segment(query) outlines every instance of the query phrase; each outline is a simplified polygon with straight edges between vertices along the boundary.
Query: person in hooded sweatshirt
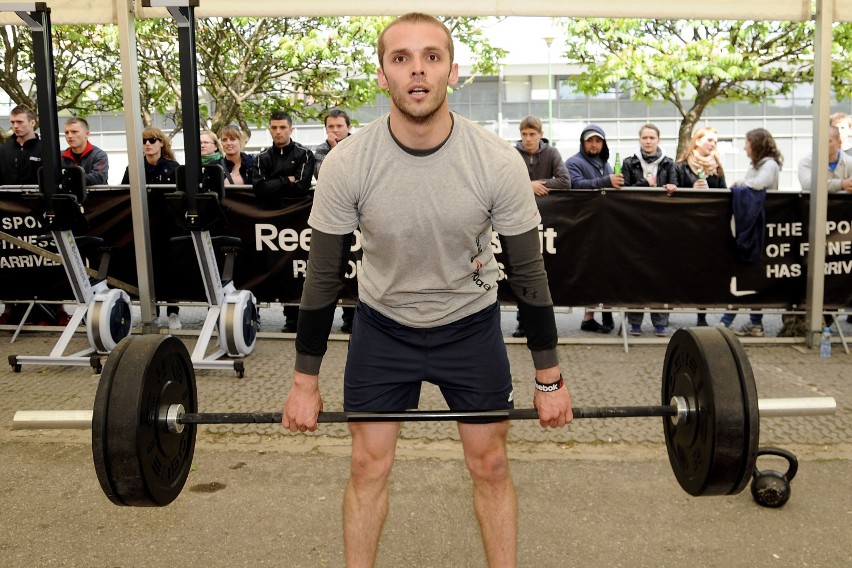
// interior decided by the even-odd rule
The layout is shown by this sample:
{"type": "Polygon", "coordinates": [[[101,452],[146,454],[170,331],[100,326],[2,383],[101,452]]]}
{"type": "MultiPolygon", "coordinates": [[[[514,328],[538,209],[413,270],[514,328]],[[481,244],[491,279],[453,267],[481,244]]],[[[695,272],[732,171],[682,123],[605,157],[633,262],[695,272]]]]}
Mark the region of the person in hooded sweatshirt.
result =
{"type": "MultiPolygon", "coordinates": [[[[572,189],[592,189],[613,188],[620,189],[624,184],[624,175],[620,173],[614,173],[608,162],[609,152],[604,131],[601,127],[595,124],[590,124],[582,130],[580,137],[580,151],[566,160],[566,167],[569,173],[572,189]]],[[[587,311],[581,324],[581,330],[591,332],[608,333],[614,329],[613,317],[611,312],[602,312],[602,324],[593,319],[593,311],[587,311]]]]}
{"type": "MultiPolygon", "coordinates": [[[[537,196],[548,195],[551,189],[571,189],[570,177],[560,154],[555,147],[550,145],[549,140],[543,137],[542,121],[537,117],[531,115],[522,119],[519,127],[521,140],[516,143],[515,147],[521,155],[527,167],[533,193],[537,196]]],[[[518,312],[517,317],[518,321],[517,328],[513,333],[513,337],[525,337],[526,333],[518,312]]]]}

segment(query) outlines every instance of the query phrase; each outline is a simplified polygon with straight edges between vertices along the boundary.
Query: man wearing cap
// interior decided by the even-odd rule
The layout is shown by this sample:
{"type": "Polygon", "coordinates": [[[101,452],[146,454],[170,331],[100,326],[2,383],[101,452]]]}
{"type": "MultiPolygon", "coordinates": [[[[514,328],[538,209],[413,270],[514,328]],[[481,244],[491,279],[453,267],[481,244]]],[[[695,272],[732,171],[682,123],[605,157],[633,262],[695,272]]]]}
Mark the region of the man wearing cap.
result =
{"type": "MultiPolygon", "coordinates": [[[[622,173],[613,173],[612,167],[608,164],[609,152],[604,131],[601,127],[595,124],[590,124],[583,129],[580,138],[580,151],[566,160],[566,166],[570,176],[572,189],[581,189],[621,188],[625,182],[622,173]]],[[[593,316],[593,312],[587,311],[581,324],[581,330],[602,333],[609,333],[614,328],[614,324],[611,312],[602,312],[602,323],[598,323],[593,316]]]]}

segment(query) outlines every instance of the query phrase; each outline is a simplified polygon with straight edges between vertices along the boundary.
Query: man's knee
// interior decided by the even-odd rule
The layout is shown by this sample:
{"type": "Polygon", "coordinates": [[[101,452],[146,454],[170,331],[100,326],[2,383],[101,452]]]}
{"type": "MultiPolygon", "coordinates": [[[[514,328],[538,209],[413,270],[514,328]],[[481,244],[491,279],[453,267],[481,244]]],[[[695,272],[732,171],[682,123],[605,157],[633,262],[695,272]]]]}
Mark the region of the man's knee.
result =
{"type": "Polygon", "coordinates": [[[467,467],[474,481],[497,482],[507,479],[509,476],[509,468],[508,457],[505,448],[501,446],[484,451],[468,454],[465,459],[467,467]]]}
{"type": "Polygon", "coordinates": [[[387,480],[393,466],[398,425],[359,425],[349,424],[353,439],[351,459],[351,476],[354,481],[372,482],[387,480]]]}
{"type": "Polygon", "coordinates": [[[494,482],[503,480],[509,477],[509,468],[506,444],[506,439],[508,432],[508,423],[501,423],[482,425],[460,424],[459,427],[464,447],[466,465],[474,481],[485,481],[494,482]]]}

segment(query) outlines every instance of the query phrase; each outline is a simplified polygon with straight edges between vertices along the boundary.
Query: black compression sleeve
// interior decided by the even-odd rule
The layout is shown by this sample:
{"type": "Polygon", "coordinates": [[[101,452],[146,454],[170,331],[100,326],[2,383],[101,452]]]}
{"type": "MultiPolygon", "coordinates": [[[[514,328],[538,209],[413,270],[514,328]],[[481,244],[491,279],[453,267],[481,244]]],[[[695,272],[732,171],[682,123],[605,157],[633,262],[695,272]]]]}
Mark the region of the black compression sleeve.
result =
{"type": "Polygon", "coordinates": [[[322,359],[327,349],[328,338],[332,324],[338,296],[346,269],[353,234],[343,235],[330,235],[313,229],[312,234],[307,273],[300,305],[296,342],[296,370],[309,374],[318,374],[322,359]]]}
{"type": "Polygon", "coordinates": [[[527,344],[533,355],[536,368],[544,368],[558,364],[555,349],[558,339],[552,302],[540,247],[537,230],[534,229],[520,235],[508,236],[499,236],[508,260],[506,268],[509,283],[517,299],[521,323],[526,331],[527,344]]]}

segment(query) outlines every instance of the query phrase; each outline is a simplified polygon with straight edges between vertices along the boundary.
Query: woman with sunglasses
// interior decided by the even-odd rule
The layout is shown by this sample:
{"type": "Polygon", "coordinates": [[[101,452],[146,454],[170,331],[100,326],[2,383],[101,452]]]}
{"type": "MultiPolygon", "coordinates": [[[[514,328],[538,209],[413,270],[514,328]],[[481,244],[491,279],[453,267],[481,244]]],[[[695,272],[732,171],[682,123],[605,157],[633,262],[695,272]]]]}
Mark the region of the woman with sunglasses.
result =
{"type": "MultiPolygon", "coordinates": [[[[143,131],[143,143],[145,178],[146,184],[176,184],[176,171],[179,165],[174,156],[169,138],[160,129],[153,127],[146,127],[143,131]]],[[[178,330],[182,328],[179,316],[179,306],[168,305],[167,310],[167,320],[157,322],[162,327],[168,326],[170,330],[178,330]]],[[[168,232],[158,232],[157,235],[152,235],[152,248],[168,253],[168,240],[161,242],[158,237],[168,236],[168,232]]],[[[121,184],[129,184],[129,167],[125,171],[121,184]]],[[[161,306],[157,306],[157,315],[159,320],[161,306]]]]}
{"type": "MultiPolygon", "coordinates": [[[[179,164],[175,159],[171,146],[170,140],[160,128],[146,127],[143,131],[143,151],[145,159],[144,165],[145,171],[145,180],[147,184],[176,184],[176,170],[179,164]]],[[[121,184],[129,184],[129,167],[125,171],[121,184]]]]}

